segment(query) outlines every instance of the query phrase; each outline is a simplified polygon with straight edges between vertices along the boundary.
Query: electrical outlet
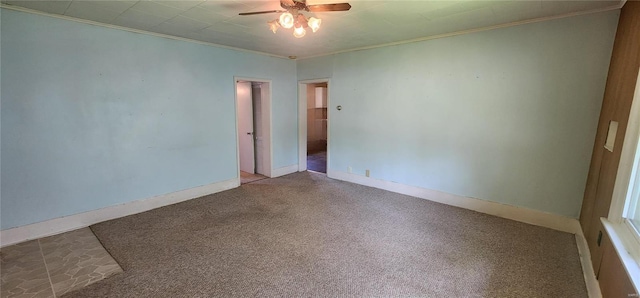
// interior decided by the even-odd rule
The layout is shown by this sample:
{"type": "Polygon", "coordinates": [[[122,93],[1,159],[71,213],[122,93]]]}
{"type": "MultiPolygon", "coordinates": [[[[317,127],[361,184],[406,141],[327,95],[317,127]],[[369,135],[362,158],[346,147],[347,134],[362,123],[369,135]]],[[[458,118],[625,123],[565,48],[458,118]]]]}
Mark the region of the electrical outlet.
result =
{"type": "Polygon", "coordinates": [[[365,173],[366,178],[367,177],[370,177],[370,171],[368,168],[365,173]]]}
{"type": "Polygon", "coordinates": [[[352,168],[350,165],[348,168],[348,173],[352,173],[352,168]]]}

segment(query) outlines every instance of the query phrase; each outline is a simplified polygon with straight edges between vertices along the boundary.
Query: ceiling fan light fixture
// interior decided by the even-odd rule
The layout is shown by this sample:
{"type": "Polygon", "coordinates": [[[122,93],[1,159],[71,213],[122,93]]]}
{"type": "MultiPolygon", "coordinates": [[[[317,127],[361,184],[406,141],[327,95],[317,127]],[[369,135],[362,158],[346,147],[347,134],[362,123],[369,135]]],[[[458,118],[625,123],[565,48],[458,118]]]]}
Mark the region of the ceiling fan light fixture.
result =
{"type": "Polygon", "coordinates": [[[314,17],[310,17],[308,21],[308,26],[311,28],[314,33],[318,30],[319,30],[321,23],[322,20],[314,17]]]}
{"type": "Polygon", "coordinates": [[[303,26],[298,26],[294,28],[293,35],[297,38],[301,38],[305,36],[306,35],[306,31],[303,26]]]}
{"type": "Polygon", "coordinates": [[[293,34],[296,38],[300,38],[306,35],[306,28],[311,28],[312,32],[317,32],[320,28],[322,21],[321,19],[313,17],[308,18],[301,13],[305,11],[311,13],[341,11],[347,11],[351,9],[351,5],[348,3],[337,3],[323,4],[307,5],[307,0],[279,0],[282,10],[272,10],[248,12],[239,13],[239,15],[244,16],[261,14],[280,13],[280,16],[275,20],[267,22],[271,31],[275,34],[280,27],[287,29],[293,29],[293,34]]]}
{"type": "Polygon", "coordinates": [[[295,22],[294,27],[296,27],[300,24],[305,24],[304,27],[308,21],[304,15],[300,13],[298,13],[296,17],[296,18],[295,22]]]}
{"type": "Polygon", "coordinates": [[[279,18],[279,24],[284,28],[288,29],[293,27],[294,23],[294,18],[292,14],[288,12],[283,12],[279,18]]]}
{"type": "Polygon", "coordinates": [[[267,22],[271,31],[275,34],[280,26],[278,20],[272,20],[274,21],[267,22]]]}

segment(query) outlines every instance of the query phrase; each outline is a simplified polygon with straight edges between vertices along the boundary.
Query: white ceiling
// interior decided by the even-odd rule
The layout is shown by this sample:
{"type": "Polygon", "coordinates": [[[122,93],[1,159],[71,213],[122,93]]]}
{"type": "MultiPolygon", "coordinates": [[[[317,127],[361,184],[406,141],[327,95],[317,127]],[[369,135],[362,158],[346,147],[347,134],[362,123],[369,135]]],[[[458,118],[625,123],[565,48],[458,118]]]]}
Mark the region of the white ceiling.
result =
{"type": "MultiPolygon", "coordinates": [[[[528,20],[581,13],[597,10],[616,9],[624,3],[620,0],[600,1],[539,1],[529,0],[507,1],[479,1],[475,0],[453,1],[391,1],[347,0],[352,6],[351,11],[339,12],[303,13],[307,16],[314,16],[322,19],[322,28],[316,33],[308,32],[304,38],[293,38],[291,30],[281,29],[274,35],[265,22],[278,18],[278,14],[267,14],[248,16],[237,16],[241,12],[281,9],[278,0],[184,0],[180,1],[148,0],[139,1],[117,0],[106,1],[84,0],[63,1],[1,0],[5,7],[17,6],[54,14],[180,37],[280,56],[308,57],[402,41],[528,20]]],[[[308,0],[307,5],[346,2],[341,0],[308,0]]]]}

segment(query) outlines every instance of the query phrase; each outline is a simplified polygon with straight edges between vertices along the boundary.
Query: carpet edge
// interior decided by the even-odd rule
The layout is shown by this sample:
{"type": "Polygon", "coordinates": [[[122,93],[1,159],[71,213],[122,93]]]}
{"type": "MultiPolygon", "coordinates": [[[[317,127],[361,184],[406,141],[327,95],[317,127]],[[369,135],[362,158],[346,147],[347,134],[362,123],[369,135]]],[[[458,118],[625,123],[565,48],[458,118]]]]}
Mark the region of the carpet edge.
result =
{"type": "Polygon", "coordinates": [[[109,220],[139,213],[166,206],[235,188],[240,185],[240,179],[237,177],[231,179],[161,195],[151,197],[111,206],[66,216],[8,229],[0,231],[0,247],[3,247],[31,240],[54,235],[90,226],[90,225],[109,220]]]}

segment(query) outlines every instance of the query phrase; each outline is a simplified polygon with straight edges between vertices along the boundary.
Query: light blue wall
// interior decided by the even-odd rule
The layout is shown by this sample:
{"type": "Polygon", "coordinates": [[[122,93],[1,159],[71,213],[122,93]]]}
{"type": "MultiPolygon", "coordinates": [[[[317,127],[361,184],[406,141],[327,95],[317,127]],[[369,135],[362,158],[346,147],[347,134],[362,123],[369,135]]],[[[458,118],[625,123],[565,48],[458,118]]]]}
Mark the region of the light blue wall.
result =
{"type": "Polygon", "coordinates": [[[579,215],[619,12],[608,12],[530,24],[421,42],[300,60],[297,65],[298,80],[331,77],[330,93],[330,165],[332,170],[346,172],[350,165],[356,174],[363,175],[368,168],[374,178],[574,217],[579,215]],[[336,111],[336,105],[342,105],[342,111],[336,111]]]}
{"type": "Polygon", "coordinates": [[[331,113],[331,169],[345,172],[350,165],[358,175],[370,168],[371,177],[575,217],[578,216],[619,12],[611,12],[525,25],[429,41],[303,60],[294,61],[138,34],[1,9],[0,131],[1,156],[0,229],[5,229],[230,179],[236,176],[235,114],[233,98],[233,75],[273,80],[273,169],[297,164],[297,125],[296,80],[332,77],[330,94],[332,106],[343,105],[343,111],[331,113]]]}
{"type": "Polygon", "coordinates": [[[5,229],[230,179],[237,176],[234,94],[234,75],[272,80],[273,169],[297,163],[297,121],[296,66],[294,61],[111,29],[31,14],[1,9],[1,161],[1,229],[5,229]]]}

